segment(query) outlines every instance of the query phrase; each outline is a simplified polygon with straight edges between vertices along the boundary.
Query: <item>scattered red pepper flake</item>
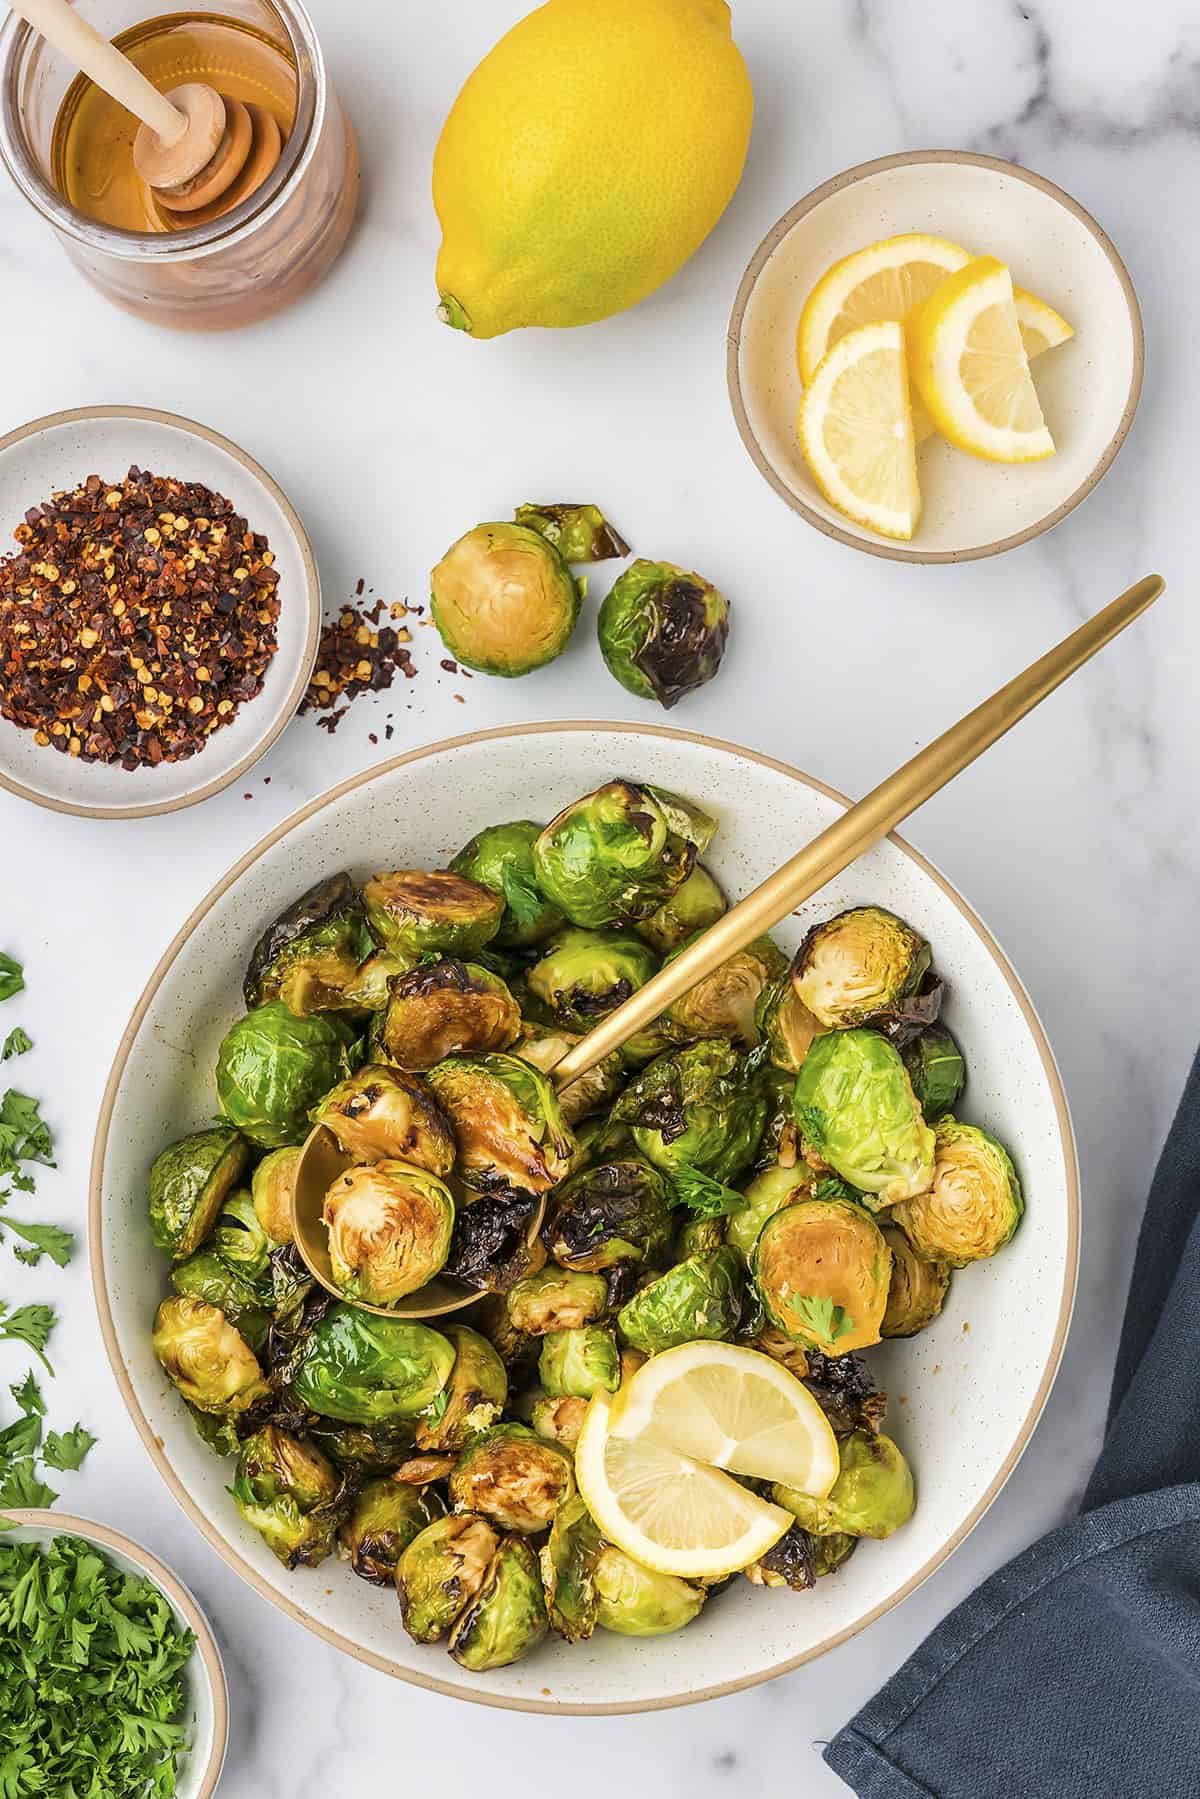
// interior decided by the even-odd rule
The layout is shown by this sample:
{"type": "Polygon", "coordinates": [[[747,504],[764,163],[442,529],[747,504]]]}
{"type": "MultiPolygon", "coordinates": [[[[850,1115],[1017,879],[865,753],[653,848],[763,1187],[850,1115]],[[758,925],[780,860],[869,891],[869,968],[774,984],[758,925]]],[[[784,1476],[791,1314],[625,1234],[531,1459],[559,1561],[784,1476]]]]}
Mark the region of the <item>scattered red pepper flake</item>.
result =
{"type": "Polygon", "coordinates": [[[377,600],[366,610],[348,602],[322,630],[315,670],[298,710],[301,714],[314,709],[326,714],[317,720],[318,726],[334,734],[350,703],[362,693],[389,689],[398,671],[411,680],[417,673],[406,645],[412,638],[407,628],[381,623],[386,611],[390,618],[403,617],[409,609],[405,605],[377,600]]]}

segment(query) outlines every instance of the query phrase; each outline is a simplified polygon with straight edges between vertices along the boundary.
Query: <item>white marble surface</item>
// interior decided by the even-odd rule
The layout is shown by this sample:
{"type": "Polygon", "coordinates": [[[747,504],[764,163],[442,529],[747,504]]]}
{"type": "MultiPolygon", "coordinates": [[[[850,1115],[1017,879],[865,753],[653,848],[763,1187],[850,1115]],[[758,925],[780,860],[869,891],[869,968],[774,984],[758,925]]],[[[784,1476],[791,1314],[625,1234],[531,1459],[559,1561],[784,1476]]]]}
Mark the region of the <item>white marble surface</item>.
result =
{"type": "MultiPolygon", "coordinates": [[[[970,1542],[919,1594],[856,1641],[785,1680],[686,1714],[564,1721],[461,1710],[345,1661],[243,1588],[174,1508],[127,1423],[99,1343],[84,1264],[29,1274],[0,1253],[0,1293],[59,1302],[55,1423],[83,1416],[102,1437],[83,1475],[63,1477],[63,1502],[140,1535],[179,1569],[210,1611],[227,1655],[235,1705],[227,1799],[317,1799],[402,1781],[456,1798],[528,1790],[523,1756],[535,1747],[569,1775],[578,1799],[659,1791],[840,1793],[812,1746],[832,1734],[958,1598],[1072,1504],[1096,1449],[1143,1193],[1197,1034],[1196,667],[1200,653],[1189,554],[1200,372],[1193,334],[1200,251],[1187,223],[1200,176],[1200,24],[1186,0],[1098,10],[1078,0],[928,0],[918,9],[869,0],[739,0],[735,27],[756,84],[758,115],[745,182],[724,220],[683,274],[638,311],[585,331],[469,344],[434,324],[431,273],[438,235],[427,189],[430,152],[449,99],[522,0],[459,0],[452,17],[428,4],[314,2],[332,66],[362,135],[367,175],[362,225],[324,290],[271,327],[207,341],[168,336],[111,312],[77,280],[36,218],[0,191],[1,430],[61,406],[107,401],[172,406],[240,439],[276,473],[310,523],[331,607],[362,577],[386,597],[420,596],[429,565],[460,530],[527,497],[595,496],[641,551],[693,563],[734,596],[736,634],[722,679],[674,715],[683,726],[754,744],[855,794],[1130,581],[1154,566],[1171,584],[1156,612],[913,821],[910,833],[978,905],[1022,970],[1060,1058],[1081,1144],[1086,1235],[1076,1320],[1057,1387],[1026,1459],[970,1542]],[[797,197],[841,167],[889,151],[934,144],[1012,155],[1062,183],[1101,218],[1128,262],[1144,306],[1149,352],[1143,409],[1103,487],[1047,539],[992,563],[922,572],[854,554],[806,529],[762,484],[738,442],[724,396],[723,331],[737,278],[763,231],[797,197]]],[[[30,991],[3,1011],[37,1038],[36,1052],[10,1072],[49,1101],[61,1166],[44,1184],[45,1208],[82,1225],[92,1122],[115,1042],[142,983],[185,912],[241,851],[303,800],[383,755],[382,722],[393,713],[396,751],[461,730],[537,716],[647,716],[602,670],[588,620],[563,662],[517,685],[447,676],[433,634],[418,632],[419,678],[356,708],[333,741],[301,719],[245,784],[196,811],[120,826],[57,817],[0,795],[0,943],[25,958],[30,991]]],[[[0,1380],[17,1379],[24,1360],[4,1347],[0,1380]]]]}

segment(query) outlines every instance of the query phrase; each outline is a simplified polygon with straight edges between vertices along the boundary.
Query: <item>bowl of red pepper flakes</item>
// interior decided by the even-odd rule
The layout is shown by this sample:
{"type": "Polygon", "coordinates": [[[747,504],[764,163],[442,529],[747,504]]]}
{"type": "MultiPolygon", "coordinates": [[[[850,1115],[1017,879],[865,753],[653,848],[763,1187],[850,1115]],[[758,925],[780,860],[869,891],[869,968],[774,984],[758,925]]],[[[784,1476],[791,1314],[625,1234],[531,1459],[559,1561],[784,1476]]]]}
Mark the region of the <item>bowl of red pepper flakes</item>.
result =
{"type": "Polygon", "coordinates": [[[315,560],[301,521],[279,486],[246,451],[206,427],[168,413],[125,407],[95,407],[57,414],[0,437],[0,787],[52,808],[90,816],[137,817],[194,804],[242,777],[287,725],[305,694],[319,642],[322,602],[315,560]]]}

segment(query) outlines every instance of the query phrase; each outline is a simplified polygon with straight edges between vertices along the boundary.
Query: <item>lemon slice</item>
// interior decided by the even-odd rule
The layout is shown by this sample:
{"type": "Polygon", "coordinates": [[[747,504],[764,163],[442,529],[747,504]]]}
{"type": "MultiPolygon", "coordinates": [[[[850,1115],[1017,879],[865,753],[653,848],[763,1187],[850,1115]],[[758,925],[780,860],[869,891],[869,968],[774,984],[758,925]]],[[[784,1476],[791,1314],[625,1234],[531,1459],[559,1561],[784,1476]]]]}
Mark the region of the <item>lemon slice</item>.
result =
{"type": "Polygon", "coordinates": [[[653,1356],[623,1387],[611,1411],[610,1432],[617,1437],[658,1443],[696,1460],[733,1472],[781,1483],[822,1499],[828,1494],[840,1470],[837,1441],[823,1410],[803,1383],[772,1357],[748,1348],[717,1341],[695,1341],[653,1356]]]}
{"type": "Polygon", "coordinates": [[[687,1578],[717,1578],[738,1571],[764,1555],[794,1523],[793,1514],[758,1497],[725,1473],[648,1439],[619,1437],[610,1431],[612,1396],[601,1392],[591,1400],[575,1452],[575,1476],[584,1503],[603,1535],[646,1567],[687,1578]]]}
{"type": "Polygon", "coordinates": [[[1047,350],[1059,346],[1074,336],[1074,328],[1051,306],[1036,296],[1014,284],[1013,295],[1018,324],[1023,345],[1030,362],[1047,350]]]}
{"type": "Polygon", "coordinates": [[[821,277],[807,299],[797,328],[797,361],[802,382],[807,388],[824,356],[843,335],[861,325],[891,320],[901,322],[932,293],[945,277],[970,262],[970,253],[952,241],[929,234],[907,233],[876,242],[839,260],[821,277]]]}
{"type": "Polygon", "coordinates": [[[938,430],[957,447],[990,461],[1014,463],[1038,460],[1054,453],[1054,443],[1043,417],[1019,328],[1010,269],[994,258],[980,257],[945,278],[911,320],[909,328],[910,361],[916,386],[938,430]]]}
{"type": "Polygon", "coordinates": [[[911,539],[921,511],[903,332],[899,322],[887,321],[861,326],[843,335],[820,363],[803,395],[799,420],[801,448],[820,489],[833,506],[858,522],[892,538],[911,539]]]}

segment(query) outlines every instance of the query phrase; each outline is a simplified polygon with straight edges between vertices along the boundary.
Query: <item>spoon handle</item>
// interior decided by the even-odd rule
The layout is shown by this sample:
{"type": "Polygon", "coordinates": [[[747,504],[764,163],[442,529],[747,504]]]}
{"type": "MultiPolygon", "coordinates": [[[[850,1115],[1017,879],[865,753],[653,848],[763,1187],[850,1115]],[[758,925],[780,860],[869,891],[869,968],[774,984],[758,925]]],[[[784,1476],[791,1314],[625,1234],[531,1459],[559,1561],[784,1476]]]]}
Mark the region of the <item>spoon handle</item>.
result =
{"type": "Polygon", "coordinates": [[[153,131],[166,146],[180,140],[187,128],[187,117],[167,100],[117,47],[105,38],[65,0],[10,0],[11,8],[106,93],[153,131]]]}

